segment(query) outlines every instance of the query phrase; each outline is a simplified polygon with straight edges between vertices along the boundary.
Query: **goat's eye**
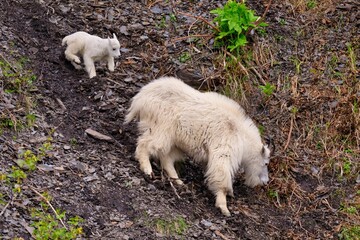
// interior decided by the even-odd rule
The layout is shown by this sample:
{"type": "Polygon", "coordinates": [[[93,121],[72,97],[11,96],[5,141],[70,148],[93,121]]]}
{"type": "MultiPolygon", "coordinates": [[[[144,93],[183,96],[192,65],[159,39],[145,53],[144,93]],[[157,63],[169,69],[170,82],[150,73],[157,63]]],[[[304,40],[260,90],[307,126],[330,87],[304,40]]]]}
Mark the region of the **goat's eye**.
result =
{"type": "Polygon", "coordinates": [[[113,51],[116,51],[116,48],[113,48],[113,51]]]}

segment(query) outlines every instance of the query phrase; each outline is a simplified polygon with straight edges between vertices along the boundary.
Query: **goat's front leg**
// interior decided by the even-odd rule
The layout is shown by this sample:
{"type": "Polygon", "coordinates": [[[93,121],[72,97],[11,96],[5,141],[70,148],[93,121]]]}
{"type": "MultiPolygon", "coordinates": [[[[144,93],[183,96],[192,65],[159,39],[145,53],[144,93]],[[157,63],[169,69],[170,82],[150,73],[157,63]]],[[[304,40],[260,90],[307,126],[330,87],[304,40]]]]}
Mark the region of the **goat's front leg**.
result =
{"type": "Polygon", "coordinates": [[[115,67],[114,58],[110,56],[109,56],[107,60],[108,60],[108,67],[109,71],[113,72],[115,67]]]}
{"type": "Polygon", "coordinates": [[[218,207],[221,211],[223,215],[227,216],[231,216],[231,215],[227,207],[226,196],[226,195],[225,191],[221,190],[216,193],[216,207],[218,207]]]}
{"type": "Polygon", "coordinates": [[[96,76],[96,73],[94,61],[93,62],[92,58],[86,55],[84,55],[84,63],[86,70],[89,75],[89,78],[92,78],[96,76]]]}
{"type": "Polygon", "coordinates": [[[184,184],[182,180],[180,180],[174,166],[175,160],[176,159],[174,159],[167,155],[168,156],[161,156],[160,159],[162,168],[163,168],[171,179],[175,180],[175,181],[178,185],[182,185],[184,184]]]}

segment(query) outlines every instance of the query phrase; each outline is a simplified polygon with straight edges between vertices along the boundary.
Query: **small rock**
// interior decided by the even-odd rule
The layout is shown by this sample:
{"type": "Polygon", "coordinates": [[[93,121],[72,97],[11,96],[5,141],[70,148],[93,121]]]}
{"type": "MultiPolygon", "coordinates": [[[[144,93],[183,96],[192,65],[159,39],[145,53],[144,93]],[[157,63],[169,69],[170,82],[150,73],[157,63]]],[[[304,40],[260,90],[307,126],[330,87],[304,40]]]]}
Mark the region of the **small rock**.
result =
{"type": "Polygon", "coordinates": [[[150,9],[151,12],[155,14],[159,14],[163,12],[161,8],[157,5],[156,5],[150,9]]]}
{"type": "Polygon", "coordinates": [[[124,82],[133,82],[133,78],[131,77],[126,77],[124,80],[124,82]]]}
{"type": "Polygon", "coordinates": [[[129,30],[135,31],[138,30],[143,30],[144,28],[144,26],[143,25],[139,23],[134,23],[136,24],[132,24],[128,26],[129,30]]]}
{"type": "Polygon", "coordinates": [[[86,182],[95,181],[93,180],[97,180],[100,178],[95,174],[97,173],[94,174],[90,176],[85,177],[82,179],[86,182]]]}
{"type": "Polygon", "coordinates": [[[72,148],[68,145],[64,145],[63,148],[66,150],[70,150],[72,148]]]}
{"type": "Polygon", "coordinates": [[[126,48],[120,48],[120,50],[122,53],[126,53],[130,52],[130,49],[126,48]]]}
{"type": "Polygon", "coordinates": [[[154,185],[150,184],[149,183],[148,188],[149,190],[154,191],[156,190],[156,187],[154,185]]]}
{"type": "Polygon", "coordinates": [[[129,220],[121,222],[120,221],[119,227],[123,229],[124,228],[128,228],[132,226],[133,224],[133,222],[129,220]]]}
{"type": "Polygon", "coordinates": [[[54,165],[43,164],[39,164],[38,166],[37,164],[37,168],[40,170],[47,172],[53,171],[54,169],[54,165]]]}
{"type": "Polygon", "coordinates": [[[94,138],[101,140],[108,141],[112,141],[114,140],[110,137],[100,133],[96,131],[89,128],[85,130],[85,133],[93,137],[94,138]]]}
{"type": "Polygon", "coordinates": [[[205,226],[206,227],[210,227],[214,224],[211,222],[203,219],[202,221],[201,219],[201,224],[205,226]]]}
{"type": "Polygon", "coordinates": [[[317,175],[319,173],[319,169],[316,167],[312,166],[311,169],[313,175],[317,175]]]}
{"type": "Polygon", "coordinates": [[[132,180],[132,185],[137,186],[141,184],[141,179],[134,177],[132,180]]]}
{"type": "Polygon", "coordinates": [[[139,39],[143,40],[147,40],[149,37],[145,35],[143,35],[139,37],[141,38],[139,39]]]}
{"type": "Polygon", "coordinates": [[[110,180],[110,181],[114,179],[115,177],[111,172],[107,172],[109,173],[106,173],[104,177],[109,180],[110,180]]]}
{"type": "Polygon", "coordinates": [[[124,34],[125,35],[129,35],[128,30],[127,32],[127,27],[125,26],[121,26],[120,29],[120,33],[124,34]]]}
{"type": "Polygon", "coordinates": [[[32,139],[31,138],[29,142],[32,143],[41,143],[47,141],[48,137],[47,136],[43,136],[41,137],[32,139]]]}

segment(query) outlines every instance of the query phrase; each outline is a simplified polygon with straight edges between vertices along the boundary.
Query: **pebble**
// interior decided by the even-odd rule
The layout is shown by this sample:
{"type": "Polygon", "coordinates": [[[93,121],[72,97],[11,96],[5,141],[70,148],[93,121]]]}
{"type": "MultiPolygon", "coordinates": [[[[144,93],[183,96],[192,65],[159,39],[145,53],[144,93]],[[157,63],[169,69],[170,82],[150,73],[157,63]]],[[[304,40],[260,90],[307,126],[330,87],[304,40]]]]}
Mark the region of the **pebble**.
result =
{"type": "Polygon", "coordinates": [[[163,12],[161,8],[158,6],[157,5],[153,6],[150,10],[151,12],[155,14],[159,14],[163,12]]]}
{"type": "Polygon", "coordinates": [[[206,227],[210,227],[214,224],[211,222],[203,219],[202,221],[201,219],[201,224],[205,226],[206,227]]]}
{"type": "Polygon", "coordinates": [[[148,189],[152,191],[156,191],[156,187],[154,185],[150,184],[148,185],[148,189]]]}
{"type": "Polygon", "coordinates": [[[127,32],[127,27],[125,26],[121,26],[119,30],[121,31],[119,32],[125,35],[129,35],[128,30],[127,32]]]}

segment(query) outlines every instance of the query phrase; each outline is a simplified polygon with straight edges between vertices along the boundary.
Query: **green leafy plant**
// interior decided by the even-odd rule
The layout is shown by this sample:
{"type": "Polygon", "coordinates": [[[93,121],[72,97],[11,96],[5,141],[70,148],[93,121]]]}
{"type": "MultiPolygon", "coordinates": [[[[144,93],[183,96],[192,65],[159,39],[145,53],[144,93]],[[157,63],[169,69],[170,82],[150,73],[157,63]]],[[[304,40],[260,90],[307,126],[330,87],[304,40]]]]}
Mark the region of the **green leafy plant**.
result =
{"type": "Polygon", "coordinates": [[[315,0],[308,0],[306,4],[306,5],[308,9],[312,9],[316,7],[317,3],[317,1],[315,0]]]}
{"type": "Polygon", "coordinates": [[[237,50],[248,42],[246,38],[247,32],[252,29],[263,28],[268,25],[264,22],[256,23],[259,19],[259,17],[254,15],[254,11],[249,9],[244,3],[239,3],[233,0],[229,0],[223,8],[218,8],[209,12],[216,15],[217,15],[213,21],[217,23],[219,31],[215,39],[218,46],[225,46],[231,51],[237,50]]]}
{"type": "Polygon", "coordinates": [[[164,15],[158,23],[157,26],[158,29],[163,29],[167,27],[166,20],[165,16],[164,15]]]}
{"type": "Polygon", "coordinates": [[[282,24],[282,26],[286,24],[286,20],[282,18],[281,17],[278,21],[281,26],[282,24]]]}
{"type": "Polygon", "coordinates": [[[12,166],[12,171],[11,173],[7,175],[10,179],[14,179],[18,184],[22,182],[22,180],[26,178],[27,176],[27,174],[22,170],[14,166],[12,166]]]}
{"type": "Polygon", "coordinates": [[[271,198],[275,198],[275,199],[279,198],[279,195],[277,191],[275,190],[269,189],[268,194],[269,197],[271,198]]]}
{"type": "Polygon", "coordinates": [[[355,226],[343,227],[339,235],[339,239],[344,240],[358,240],[360,235],[360,226],[356,225],[355,226]]]}
{"type": "Polygon", "coordinates": [[[76,138],[71,138],[70,140],[69,138],[69,143],[74,146],[78,145],[76,144],[78,143],[76,138]]]}
{"type": "Polygon", "coordinates": [[[9,94],[13,94],[17,96],[15,99],[17,100],[16,105],[14,109],[7,109],[7,111],[0,111],[0,134],[2,134],[5,129],[11,129],[16,131],[20,130],[27,125],[30,126],[34,125],[36,118],[34,114],[30,113],[30,109],[32,105],[32,100],[30,91],[34,88],[33,84],[36,80],[36,76],[29,70],[26,69],[25,66],[29,61],[26,57],[22,57],[18,60],[14,62],[10,62],[4,58],[4,56],[0,54],[0,71],[3,77],[2,86],[5,93],[9,94]],[[25,114],[21,116],[21,115],[15,113],[14,114],[15,110],[25,111],[25,114]]]}
{"type": "Polygon", "coordinates": [[[294,66],[295,64],[296,74],[300,74],[301,70],[301,66],[303,62],[301,61],[296,57],[292,57],[289,59],[293,62],[294,66]]]}
{"type": "Polygon", "coordinates": [[[155,224],[155,228],[158,233],[164,234],[169,236],[170,235],[183,235],[186,231],[188,227],[188,225],[183,217],[178,217],[172,220],[158,219],[156,219],[155,224]]]}
{"type": "Polygon", "coordinates": [[[170,14],[170,21],[172,22],[176,22],[177,20],[177,18],[175,14],[170,14]]]}
{"type": "Polygon", "coordinates": [[[265,96],[270,97],[272,95],[273,95],[274,92],[276,88],[273,84],[267,83],[264,85],[259,86],[260,89],[265,96]]]}
{"type": "Polygon", "coordinates": [[[33,126],[35,123],[36,119],[36,115],[34,114],[29,113],[29,114],[26,115],[27,125],[29,126],[33,126]]]}
{"type": "Polygon", "coordinates": [[[180,55],[179,60],[181,63],[184,63],[191,59],[191,56],[189,52],[184,52],[180,55]]]}
{"type": "Polygon", "coordinates": [[[49,209],[49,205],[45,202],[41,202],[42,209],[33,208],[31,212],[31,216],[34,220],[32,224],[31,224],[34,228],[33,235],[35,239],[39,239],[44,240],[53,239],[66,240],[75,239],[83,233],[82,227],[78,226],[82,221],[83,223],[83,219],[77,216],[70,218],[67,222],[67,227],[64,222],[66,218],[66,212],[58,209],[55,210],[55,215],[48,213],[49,209]]]}
{"type": "Polygon", "coordinates": [[[343,166],[343,171],[345,175],[346,175],[350,174],[352,165],[351,161],[348,159],[344,159],[343,166]]]}
{"type": "Polygon", "coordinates": [[[346,44],[349,56],[349,61],[350,67],[353,73],[357,73],[356,60],[356,54],[353,47],[352,47],[351,43],[348,43],[346,44]]]}

